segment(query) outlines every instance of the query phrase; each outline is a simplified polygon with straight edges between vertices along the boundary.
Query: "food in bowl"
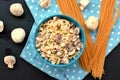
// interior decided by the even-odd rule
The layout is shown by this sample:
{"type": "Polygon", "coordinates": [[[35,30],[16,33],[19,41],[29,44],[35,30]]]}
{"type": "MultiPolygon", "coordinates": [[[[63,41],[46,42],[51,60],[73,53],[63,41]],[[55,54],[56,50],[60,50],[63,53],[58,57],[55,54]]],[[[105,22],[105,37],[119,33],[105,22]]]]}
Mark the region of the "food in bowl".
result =
{"type": "Polygon", "coordinates": [[[83,46],[83,45],[80,39],[79,32],[80,34],[80,29],[71,22],[66,19],[60,18],[56,16],[51,19],[50,19],[41,25],[40,25],[37,36],[36,37],[36,47],[39,52],[40,52],[41,56],[45,58],[47,60],[53,64],[67,64],[69,63],[71,59],[75,58],[78,53],[79,53],[83,46]]]}

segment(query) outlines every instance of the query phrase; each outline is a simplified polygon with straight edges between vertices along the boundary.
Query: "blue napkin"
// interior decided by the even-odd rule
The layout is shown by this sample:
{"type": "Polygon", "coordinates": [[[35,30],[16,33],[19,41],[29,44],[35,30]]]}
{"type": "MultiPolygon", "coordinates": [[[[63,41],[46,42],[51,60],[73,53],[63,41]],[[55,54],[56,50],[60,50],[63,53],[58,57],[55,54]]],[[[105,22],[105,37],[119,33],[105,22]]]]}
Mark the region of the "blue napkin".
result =
{"type": "MultiPolygon", "coordinates": [[[[59,10],[57,3],[56,5],[56,0],[51,0],[51,5],[48,9],[44,9],[39,6],[39,0],[25,0],[35,20],[35,21],[31,30],[30,34],[28,38],[28,40],[20,56],[23,59],[32,65],[44,72],[52,77],[53,77],[59,80],[81,80],[89,73],[85,72],[81,67],[80,69],[77,61],[69,66],[65,67],[54,67],[46,64],[40,59],[40,55],[36,53],[36,52],[33,47],[34,47],[33,42],[33,33],[35,33],[35,30],[38,26],[41,21],[45,18],[51,15],[57,14],[61,14],[60,9],[59,10]]],[[[120,17],[117,22],[114,26],[112,31],[110,35],[107,49],[106,54],[107,55],[117,46],[120,41],[120,25],[119,21],[120,23],[120,17]]],[[[87,6],[83,12],[84,18],[86,19],[90,16],[95,16],[99,18],[99,13],[101,0],[91,0],[90,4],[87,6]]],[[[94,41],[96,37],[96,32],[98,31],[93,31],[95,32],[91,32],[91,36],[94,41]]],[[[116,6],[118,3],[117,1],[116,6]]]]}

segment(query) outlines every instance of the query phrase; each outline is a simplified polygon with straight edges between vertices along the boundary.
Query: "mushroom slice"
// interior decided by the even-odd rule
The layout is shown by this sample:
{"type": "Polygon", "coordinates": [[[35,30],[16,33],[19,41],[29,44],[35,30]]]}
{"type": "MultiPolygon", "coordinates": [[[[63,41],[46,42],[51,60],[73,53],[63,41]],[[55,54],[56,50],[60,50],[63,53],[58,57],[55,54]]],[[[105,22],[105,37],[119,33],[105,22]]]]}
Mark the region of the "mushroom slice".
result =
{"type": "Polygon", "coordinates": [[[80,30],[77,26],[74,30],[75,34],[79,34],[80,32],[80,30]]]}
{"type": "Polygon", "coordinates": [[[63,57],[61,61],[61,63],[67,64],[68,62],[69,64],[69,59],[65,57],[63,57]]]}
{"type": "Polygon", "coordinates": [[[67,54],[70,56],[75,54],[75,49],[72,50],[72,51],[67,54]]]}

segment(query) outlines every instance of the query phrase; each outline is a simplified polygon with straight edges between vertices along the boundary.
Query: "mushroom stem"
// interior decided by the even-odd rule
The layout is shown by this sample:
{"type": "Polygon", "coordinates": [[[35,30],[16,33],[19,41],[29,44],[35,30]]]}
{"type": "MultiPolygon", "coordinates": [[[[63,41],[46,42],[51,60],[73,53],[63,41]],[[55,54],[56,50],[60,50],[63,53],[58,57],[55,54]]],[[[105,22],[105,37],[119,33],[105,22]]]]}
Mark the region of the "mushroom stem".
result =
{"type": "Polygon", "coordinates": [[[9,63],[8,66],[8,68],[12,68],[11,69],[15,66],[11,63],[9,63]]]}

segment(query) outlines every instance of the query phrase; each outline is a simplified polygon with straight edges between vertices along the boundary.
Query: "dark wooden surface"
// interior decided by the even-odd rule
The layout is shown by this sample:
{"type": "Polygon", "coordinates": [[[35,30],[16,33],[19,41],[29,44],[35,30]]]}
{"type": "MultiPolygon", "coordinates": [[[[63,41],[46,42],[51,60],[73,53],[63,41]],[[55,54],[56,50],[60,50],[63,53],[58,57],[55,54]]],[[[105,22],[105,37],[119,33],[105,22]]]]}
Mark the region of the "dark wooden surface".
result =
{"type": "MultiPolygon", "coordinates": [[[[3,20],[5,24],[5,28],[4,32],[0,33],[0,80],[55,80],[55,79],[51,77],[39,70],[35,68],[28,63],[21,59],[19,56],[26,42],[32,26],[34,22],[34,20],[29,10],[26,5],[24,0],[0,0],[0,20],[3,20]],[[25,30],[27,34],[25,39],[23,43],[19,44],[15,44],[11,39],[10,34],[13,29],[18,27],[22,27],[21,28],[25,29],[25,30]],[[17,61],[17,62],[14,69],[12,70],[8,69],[6,65],[4,64],[3,59],[6,54],[5,55],[5,51],[8,47],[9,48],[12,50],[12,54],[16,57],[17,61]],[[16,17],[12,15],[9,11],[9,7],[12,3],[16,3],[14,2],[20,2],[23,6],[25,10],[25,11],[24,15],[20,17],[16,17]]],[[[120,45],[118,45],[111,53],[109,56],[107,56],[105,63],[105,74],[102,79],[103,80],[119,80],[120,70],[120,45]]],[[[95,80],[91,77],[90,73],[88,76],[86,76],[84,80],[95,80]]]]}

